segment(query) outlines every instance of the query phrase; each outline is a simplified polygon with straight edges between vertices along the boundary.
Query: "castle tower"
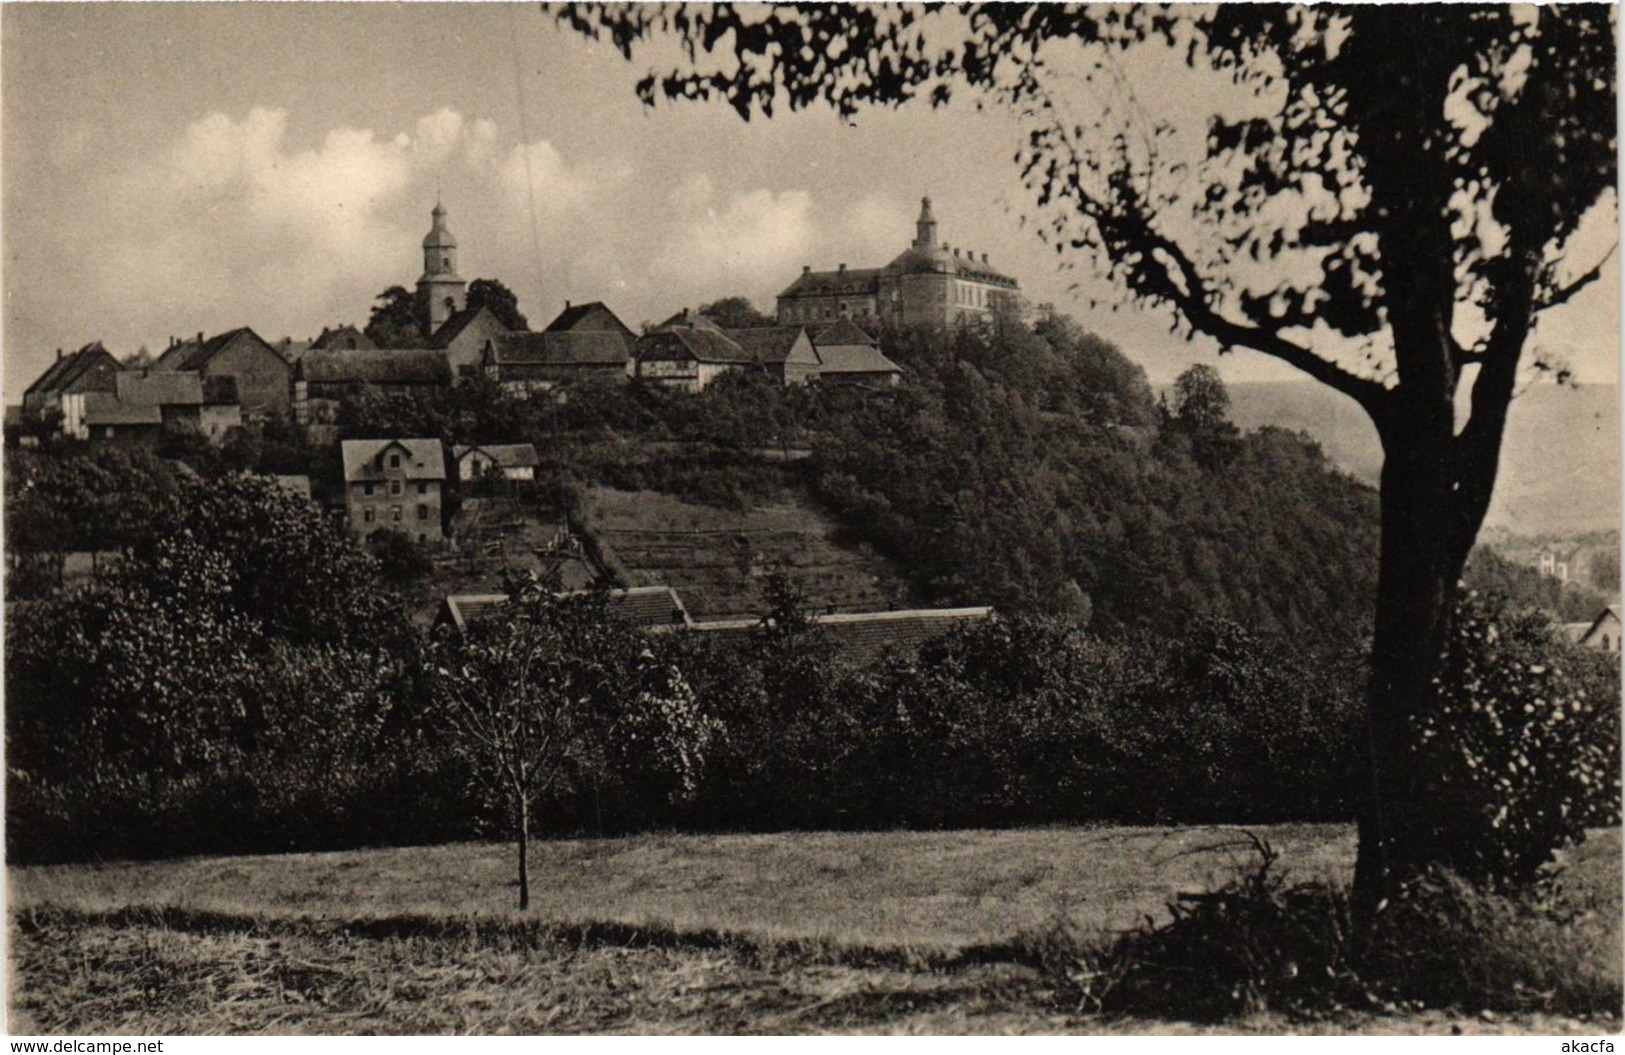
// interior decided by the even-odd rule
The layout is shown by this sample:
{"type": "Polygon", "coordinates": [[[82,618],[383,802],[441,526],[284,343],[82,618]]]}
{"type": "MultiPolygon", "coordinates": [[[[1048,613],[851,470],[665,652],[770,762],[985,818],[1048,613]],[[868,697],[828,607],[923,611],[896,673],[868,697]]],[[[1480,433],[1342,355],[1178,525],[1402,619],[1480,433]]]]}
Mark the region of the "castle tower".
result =
{"type": "Polygon", "coordinates": [[[922,200],[921,212],[917,220],[917,233],[914,245],[916,249],[929,250],[935,248],[937,244],[938,234],[937,224],[931,209],[931,200],[929,196],[924,196],[922,200]]]}
{"type": "Polygon", "coordinates": [[[424,273],[417,283],[418,312],[426,336],[433,333],[451,316],[465,306],[466,283],[456,272],[457,240],[445,225],[447,212],[438,199],[432,213],[432,228],[423,241],[424,273]]]}

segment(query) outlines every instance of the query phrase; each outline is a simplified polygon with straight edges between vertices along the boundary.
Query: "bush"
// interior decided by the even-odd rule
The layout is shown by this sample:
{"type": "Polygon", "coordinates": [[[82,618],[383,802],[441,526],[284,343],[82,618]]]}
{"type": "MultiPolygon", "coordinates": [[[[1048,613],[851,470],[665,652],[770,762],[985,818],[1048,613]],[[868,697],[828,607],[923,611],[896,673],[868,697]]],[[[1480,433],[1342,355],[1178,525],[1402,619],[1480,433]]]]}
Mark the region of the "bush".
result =
{"type": "Polygon", "coordinates": [[[1015,952],[1052,981],[1060,998],[1090,1012],[1210,1021],[1267,1011],[1307,1016],[1348,1009],[1397,1011],[1429,1008],[1617,1015],[1621,1002],[1618,892],[1574,892],[1555,884],[1542,893],[1508,896],[1478,888],[1443,870],[1415,883],[1377,918],[1369,935],[1357,936],[1348,892],[1338,886],[1287,883],[1268,844],[1254,838],[1261,862],[1217,891],[1179,896],[1165,922],[1150,922],[1106,942],[1080,935],[1067,921],[1019,938],[1015,952]]]}
{"type": "Polygon", "coordinates": [[[1458,606],[1431,710],[1415,718],[1416,749],[1422,757],[1417,769],[1432,781],[1422,792],[1441,804],[1432,837],[1439,850],[1436,859],[1470,881],[1511,887],[1532,884],[1557,850],[1582,840],[1586,823],[1618,823],[1620,787],[1617,673],[1610,685],[1588,658],[1558,638],[1544,615],[1516,612],[1468,593],[1458,606]]]}

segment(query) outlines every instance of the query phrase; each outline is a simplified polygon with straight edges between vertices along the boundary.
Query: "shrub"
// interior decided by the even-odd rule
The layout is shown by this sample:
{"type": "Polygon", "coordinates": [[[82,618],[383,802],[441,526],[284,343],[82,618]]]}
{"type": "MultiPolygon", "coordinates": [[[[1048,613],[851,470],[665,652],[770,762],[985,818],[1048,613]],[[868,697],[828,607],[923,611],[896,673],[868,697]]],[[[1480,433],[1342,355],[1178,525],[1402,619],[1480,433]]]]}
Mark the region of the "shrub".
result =
{"type": "Polygon", "coordinates": [[[1442,803],[1433,837],[1440,850],[1437,859],[1470,881],[1511,886],[1530,885],[1559,848],[1583,840],[1585,823],[1618,815],[1619,784],[1618,679],[1604,696],[1606,680],[1565,642],[1558,641],[1546,618],[1538,613],[1517,613],[1468,593],[1458,605],[1431,709],[1415,718],[1416,750],[1424,757],[1416,771],[1429,775],[1431,785],[1422,791],[1442,803]]]}
{"type": "Polygon", "coordinates": [[[1215,892],[1180,895],[1165,922],[1151,922],[1104,942],[1081,935],[1067,920],[1017,940],[1015,952],[1052,981],[1060,998],[1091,1012],[1211,1021],[1265,1011],[1308,1015],[1347,1009],[1388,1010],[1434,1008],[1616,1015],[1621,1003],[1618,892],[1570,891],[1555,883],[1543,892],[1506,895],[1475,886],[1441,870],[1416,882],[1378,917],[1367,935],[1357,935],[1346,889],[1317,883],[1287,884],[1269,844],[1255,838],[1261,862],[1215,892]]]}

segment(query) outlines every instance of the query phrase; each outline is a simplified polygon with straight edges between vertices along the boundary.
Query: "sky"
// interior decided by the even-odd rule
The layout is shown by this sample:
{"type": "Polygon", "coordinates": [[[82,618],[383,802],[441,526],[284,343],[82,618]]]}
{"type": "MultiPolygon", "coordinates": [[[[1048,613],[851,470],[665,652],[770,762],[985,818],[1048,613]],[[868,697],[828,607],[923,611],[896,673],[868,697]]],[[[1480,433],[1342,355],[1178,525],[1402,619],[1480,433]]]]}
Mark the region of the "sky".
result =
{"type": "MultiPolygon", "coordinates": [[[[824,109],[745,123],[722,104],[640,105],[632,89],[652,61],[626,62],[609,47],[561,32],[532,4],[25,4],[0,4],[5,401],[14,403],[55,354],[100,339],[119,357],[181,337],[249,325],[268,340],[311,338],[325,326],[365,323],[375,295],[390,285],[412,286],[423,268],[420,245],[438,194],[460,243],[460,274],[503,280],[538,329],[572,301],[603,300],[632,326],[725,296],[746,295],[765,311],[803,267],[881,266],[911,241],[921,196],[929,194],[945,241],[988,257],[1035,302],[1051,302],[1117,344],[1162,385],[1194,361],[1215,363],[1229,381],[1291,379],[1292,370],[1250,352],[1225,357],[1170,333],[1170,317],[1134,306],[1080,261],[1057,256],[1022,219],[1034,205],[1011,160],[1023,130],[1012,113],[968,105],[863,112],[849,125],[824,109]]],[[[1545,320],[1536,340],[1568,362],[1583,381],[1614,382],[1618,369],[1618,258],[1599,283],[1545,320]]],[[[1199,117],[1200,93],[1175,85],[1168,98],[1189,117],[1199,117]]]]}

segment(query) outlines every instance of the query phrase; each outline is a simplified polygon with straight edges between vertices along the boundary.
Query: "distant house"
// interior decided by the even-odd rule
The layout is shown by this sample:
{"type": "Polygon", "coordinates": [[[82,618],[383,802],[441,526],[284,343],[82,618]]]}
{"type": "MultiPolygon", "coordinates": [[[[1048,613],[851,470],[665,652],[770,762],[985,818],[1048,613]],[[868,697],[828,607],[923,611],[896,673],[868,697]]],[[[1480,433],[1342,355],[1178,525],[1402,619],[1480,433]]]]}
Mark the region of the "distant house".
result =
{"type": "Polygon", "coordinates": [[[457,479],[464,481],[480,480],[495,469],[506,479],[516,481],[533,481],[539,460],[533,444],[504,444],[500,445],[466,445],[454,447],[453,452],[457,468],[457,479]]]}
{"type": "Polygon", "coordinates": [[[766,371],[757,355],[738,344],[714,321],[685,310],[638,339],[634,347],[634,376],[643,381],[689,392],[701,392],[723,374],[745,370],[766,371]]]}
{"type": "Polygon", "coordinates": [[[843,384],[876,387],[890,387],[901,383],[903,369],[882,353],[875,338],[851,321],[843,319],[817,333],[812,339],[819,362],[818,375],[820,384],[843,384]]]}
{"type": "Polygon", "coordinates": [[[454,383],[480,375],[487,345],[511,332],[489,308],[481,306],[471,310],[464,308],[448,318],[430,338],[429,346],[445,353],[454,383]]]}
{"type": "Polygon", "coordinates": [[[579,305],[570,305],[541,332],[506,333],[488,343],[482,359],[482,369],[508,391],[520,394],[593,378],[623,380],[631,375],[635,335],[607,306],[597,301],[579,305]]]}
{"type": "Polygon", "coordinates": [[[786,385],[802,385],[817,379],[821,369],[820,361],[812,341],[806,330],[799,325],[727,330],[726,336],[756,358],[766,371],[786,385]]]}
{"type": "Polygon", "coordinates": [[[1622,624],[1619,606],[1608,606],[1592,621],[1578,637],[1577,641],[1581,646],[1603,652],[1618,654],[1621,650],[1621,638],[1622,624]]]}
{"type": "Polygon", "coordinates": [[[433,393],[446,390],[451,385],[451,373],[445,352],[431,349],[412,350],[356,349],[308,350],[293,370],[293,420],[306,425],[331,424],[335,419],[339,403],[346,396],[368,390],[383,393],[433,393]]]}
{"type": "MultiPolygon", "coordinates": [[[[858,613],[823,614],[811,617],[814,627],[830,635],[841,655],[848,660],[865,662],[887,652],[911,652],[956,630],[992,618],[992,609],[986,606],[949,609],[924,609],[858,613]]],[[[764,622],[758,618],[695,622],[687,627],[691,632],[716,636],[722,639],[745,639],[762,628],[764,622]]]]}
{"type": "Polygon", "coordinates": [[[238,401],[244,420],[262,418],[269,414],[287,414],[290,408],[290,383],[292,367],[274,348],[251,329],[244,327],[205,339],[200,332],[194,342],[173,341],[152,367],[153,372],[183,371],[196,373],[205,379],[233,378],[238,401]]]}
{"type": "Polygon", "coordinates": [[[351,350],[373,350],[377,348],[377,344],[363,332],[350,324],[343,324],[331,329],[324,327],[320,334],[308,346],[305,351],[351,350]]]}
{"type": "Polygon", "coordinates": [[[114,392],[73,393],[63,397],[63,433],[82,439],[128,446],[156,447],[166,432],[190,429],[218,444],[230,429],[242,425],[233,377],[203,379],[196,372],[139,370],[122,371],[114,375],[114,392]]]}
{"type": "Polygon", "coordinates": [[[443,539],[442,496],[446,473],[441,443],[436,439],[416,438],[373,440],[344,440],[341,444],[347,515],[352,530],[364,538],[378,530],[393,529],[423,542],[443,539]]]}
{"type": "Polygon", "coordinates": [[[121,363],[98,341],[84,346],[74,353],[66,355],[59,349],[53,362],[24,392],[22,405],[25,411],[36,414],[51,410],[61,410],[63,396],[93,392],[112,393],[116,387],[115,376],[121,371],[121,363]]]}
{"type": "MultiPolygon", "coordinates": [[[[646,628],[684,626],[690,625],[689,615],[680,597],[674,589],[666,586],[647,586],[607,591],[606,604],[608,613],[633,625],[646,628]]],[[[448,627],[459,633],[465,632],[471,623],[497,616],[509,598],[503,594],[463,594],[447,596],[441,603],[434,621],[435,628],[448,627]]],[[[563,596],[581,596],[586,591],[575,591],[563,596]]]]}

